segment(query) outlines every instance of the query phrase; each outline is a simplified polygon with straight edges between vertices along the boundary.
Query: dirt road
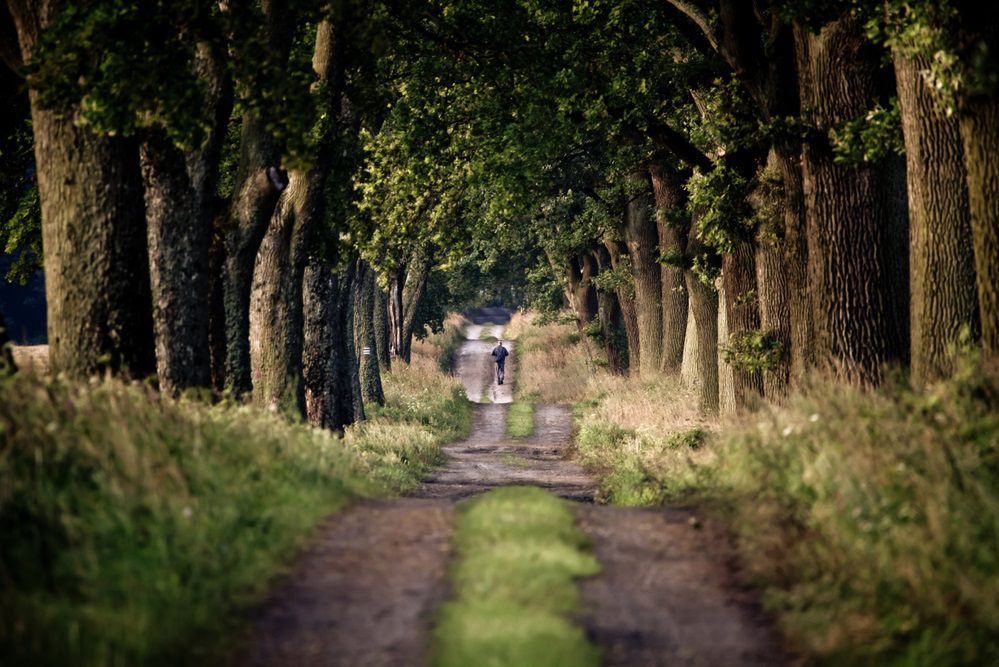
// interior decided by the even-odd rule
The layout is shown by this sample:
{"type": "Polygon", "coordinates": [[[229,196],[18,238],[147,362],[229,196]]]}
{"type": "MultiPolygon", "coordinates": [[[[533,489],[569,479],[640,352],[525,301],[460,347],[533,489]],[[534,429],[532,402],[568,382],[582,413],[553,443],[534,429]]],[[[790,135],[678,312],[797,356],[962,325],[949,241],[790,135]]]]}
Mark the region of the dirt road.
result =
{"type": "Polygon", "coordinates": [[[496,385],[489,353],[507,318],[505,312],[477,312],[458,357],[457,370],[475,407],[473,429],[467,440],[445,447],[449,463],[432,473],[414,497],[360,504],[330,518],[319,530],[312,546],[252,618],[250,639],[233,664],[261,666],[294,665],[392,666],[425,664],[434,610],[448,595],[447,575],[454,502],[498,486],[513,484],[537,485],[576,502],[580,526],[590,540],[604,571],[582,584],[583,608],[578,619],[594,642],[603,648],[606,665],[636,667],[667,665],[772,665],[785,663],[774,630],[733,575],[731,549],[721,530],[700,518],[703,529],[690,527],[691,510],[680,508],[642,510],[592,505],[596,484],[578,464],[565,459],[572,432],[571,412],[563,406],[536,406],[534,435],[517,441],[506,437],[506,413],[515,367],[508,362],[508,384],[496,385]]]}

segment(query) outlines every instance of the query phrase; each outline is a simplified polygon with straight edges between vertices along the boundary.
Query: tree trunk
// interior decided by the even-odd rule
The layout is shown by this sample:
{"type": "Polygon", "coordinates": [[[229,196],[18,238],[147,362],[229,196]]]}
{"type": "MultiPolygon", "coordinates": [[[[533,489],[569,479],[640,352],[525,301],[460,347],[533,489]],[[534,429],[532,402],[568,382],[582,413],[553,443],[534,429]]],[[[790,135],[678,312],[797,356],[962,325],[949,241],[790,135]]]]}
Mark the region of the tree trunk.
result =
{"type": "MultiPolygon", "coordinates": [[[[237,397],[252,390],[249,334],[250,324],[249,314],[254,268],[258,250],[267,231],[283,188],[287,186],[287,181],[278,169],[283,149],[267,126],[276,119],[263,118],[248,110],[242,118],[240,157],[230,209],[228,227],[225,237],[225,262],[223,275],[226,321],[226,388],[237,397]]],[[[267,21],[266,32],[267,48],[277,61],[285,62],[290,54],[293,24],[287,4],[276,0],[264,0],[262,4],[267,21]]]]}
{"type": "MultiPolygon", "coordinates": [[[[682,268],[663,263],[660,267],[661,281],[663,334],[661,371],[669,375],[679,375],[682,364],[688,313],[688,296],[682,268]]],[[[671,219],[681,212],[686,202],[682,174],[661,165],[654,165],[650,170],[655,201],[659,251],[665,255],[681,256],[686,250],[687,230],[678,227],[677,221],[671,219]]]]}
{"type": "Polygon", "coordinates": [[[406,271],[398,268],[392,275],[388,297],[388,312],[389,346],[390,356],[397,357],[401,354],[403,330],[403,313],[402,296],[405,283],[406,271]]]}
{"type": "Polygon", "coordinates": [[[994,364],[999,357],[999,97],[983,97],[965,101],[961,107],[960,127],[964,151],[971,219],[971,228],[975,262],[978,306],[981,320],[982,345],[985,358],[994,364]]]}
{"type": "Polygon", "coordinates": [[[215,211],[213,218],[213,229],[211,247],[209,253],[209,282],[208,291],[210,303],[209,310],[209,350],[212,387],[218,393],[223,393],[227,385],[225,376],[226,362],[226,331],[224,282],[225,248],[222,228],[225,224],[226,214],[215,211]]]}
{"type": "MultiPolygon", "coordinates": [[[[251,363],[254,403],[295,416],[305,416],[305,397],[302,373],[303,327],[303,305],[302,284],[308,249],[315,228],[322,223],[325,214],[326,184],[333,158],[330,137],[320,137],[320,145],[314,166],[307,170],[297,170],[292,173],[288,186],[283,192],[257,255],[251,299],[250,319],[251,363]]],[[[329,98],[321,101],[334,109],[339,107],[339,77],[334,78],[339,59],[332,27],[327,21],[318,27],[313,64],[320,83],[330,83],[325,89],[329,98]]]]}
{"type": "Polygon", "coordinates": [[[347,356],[348,347],[344,343],[346,332],[343,327],[347,319],[343,311],[349,306],[349,286],[352,274],[338,275],[323,260],[313,259],[306,266],[303,281],[304,337],[303,358],[303,373],[305,390],[306,414],[309,422],[315,426],[339,431],[354,421],[353,395],[349,368],[355,362],[347,356]]]}
{"type": "MultiPolygon", "coordinates": [[[[638,373],[640,358],[639,332],[633,285],[627,285],[617,289],[618,303],[620,308],[627,341],[629,373],[638,373]]],[[[604,244],[608,251],[613,268],[617,270],[622,261],[629,262],[627,249],[623,242],[607,240],[604,244]]]]}
{"type": "Polygon", "coordinates": [[[595,287],[592,283],[592,279],[596,274],[597,265],[593,257],[588,254],[583,254],[571,257],[567,269],[568,297],[572,308],[576,315],[577,323],[581,330],[593,320],[597,313],[597,296],[595,287]]]}
{"type": "Polygon", "coordinates": [[[791,288],[787,257],[788,238],[785,232],[788,223],[786,209],[787,199],[780,174],[780,159],[776,150],[770,149],[767,166],[759,175],[751,199],[759,224],[756,232],[755,253],[756,280],[760,315],[760,331],[765,342],[775,344],[779,350],[768,367],[762,372],[764,393],[767,398],[779,404],[788,394],[789,382],[792,321],[790,297],[791,288]]]}
{"type": "Polygon", "coordinates": [[[401,292],[402,320],[402,325],[400,333],[400,355],[405,362],[409,364],[411,357],[411,346],[417,319],[417,310],[422,299],[426,292],[427,283],[433,264],[432,253],[426,249],[421,249],[414,254],[407,268],[405,282],[401,292]]]}
{"type": "MultiPolygon", "coordinates": [[[[72,109],[42,109],[36,90],[29,90],[42,222],[51,368],[80,379],[105,369],[126,370],[134,377],[143,377],[155,370],[146,232],[137,144],[128,138],[99,136],[79,124],[72,109]]],[[[15,23],[24,62],[31,62],[40,35],[66,4],[55,0],[32,2],[17,0],[7,4],[15,23]]]]}
{"type": "MultiPolygon", "coordinates": [[[[627,345],[621,311],[616,293],[597,289],[598,314],[604,351],[610,370],[616,374],[622,374],[626,372],[628,366],[627,353],[627,345]]],[[[606,248],[600,246],[594,254],[598,265],[598,270],[602,272],[612,269],[610,255],[606,248]]]]}
{"type": "Polygon", "coordinates": [[[354,421],[362,421],[366,419],[360,376],[360,366],[358,362],[358,351],[354,334],[357,304],[361,297],[363,278],[356,269],[356,264],[351,271],[346,300],[347,310],[343,339],[345,344],[349,362],[346,369],[349,376],[354,421]]]}
{"type": "Polygon", "coordinates": [[[357,260],[357,271],[359,283],[358,297],[354,307],[354,336],[362,397],[365,402],[384,405],[384,396],[380,375],[374,321],[377,288],[374,271],[371,266],[362,260],[357,260]]]}
{"type": "Polygon", "coordinates": [[[391,364],[390,343],[391,335],[389,325],[388,302],[388,295],[381,287],[376,285],[375,290],[374,319],[374,325],[377,357],[381,370],[386,371],[390,370],[391,364]]]}
{"type": "MultiPolygon", "coordinates": [[[[723,277],[725,289],[725,302],[728,337],[727,345],[731,346],[747,333],[760,330],[760,319],[754,249],[748,244],[742,244],[723,257],[723,277]]],[[[742,411],[755,405],[763,394],[763,381],[761,373],[740,368],[738,364],[733,364],[733,383],[735,395],[735,407],[737,411],[742,411]]]]}
{"type": "MultiPolygon", "coordinates": [[[[685,271],[685,278],[689,295],[689,301],[696,329],[697,353],[698,405],[701,412],[707,414],[717,414],[719,407],[718,327],[718,295],[713,287],[704,283],[692,271],[685,271]]],[[[695,247],[704,247],[698,242],[695,247]]]]}
{"type": "MultiPolygon", "coordinates": [[[[655,378],[660,374],[663,363],[663,303],[662,280],[658,255],[658,232],[656,222],[652,215],[652,201],[649,193],[644,190],[627,204],[624,229],[635,283],[635,303],[637,315],[639,344],[640,348],[639,373],[643,379],[655,378]]],[[[647,187],[645,174],[631,177],[647,187]]]]}
{"type": "MultiPolygon", "coordinates": [[[[892,174],[881,165],[848,166],[834,162],[832,148],[822,140],[813,140],[804,146],[804,189],[806,205],[809,273],[812,295],[818,362],[849,382],[874,383],[881,381],[885,365],[905,358],[904,335],[898,329],[897,305],[892,298],[899,292],[891,254],[897,226],[892,215],[892,174]]],[[[800,31],[799,47],[802,51],[802,99],[821,131],[865,114],[880,92],[879,52],[866,40],[862,24],[854,17],[846,15],[824,26],[817,35],[800,31]]]]}
{"type": "Polygon", "coordinates": [[[946,116],[937,104],[921,73],[931,65],[926,57],[906,57],[897,47],[893,52],[899,101],[906,147],[909,213],[911,373],[914,384],[922,384],[950,373],[952,366],[951,350],[965,328],[976,338],[980,330],[975,279],[974,254],[966,174],[958,119],[946,116]]]}

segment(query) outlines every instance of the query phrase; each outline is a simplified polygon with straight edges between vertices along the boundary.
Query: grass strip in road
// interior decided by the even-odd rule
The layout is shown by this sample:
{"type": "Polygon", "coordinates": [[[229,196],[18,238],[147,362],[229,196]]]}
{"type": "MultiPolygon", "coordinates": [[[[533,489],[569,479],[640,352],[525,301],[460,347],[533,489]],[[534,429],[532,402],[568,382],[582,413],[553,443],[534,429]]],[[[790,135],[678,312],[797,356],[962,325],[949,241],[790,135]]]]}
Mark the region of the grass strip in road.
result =
{"type": "Polygon", "coordinates": [[[533,402],[527,401],[517,401],[509,405],[506,425],[507,435],[512,438],[523,438],[532,435],[534,428],[534,406],[533,402]]]}
{"type": "Polygon", "coordinates": [[[432,663],[433,667],[464,667],[468,665],[488,665],[492,667],[583,667],[599,664],[599,650],[587,641],[583,631],[568,619],[578,606],[578,591],[574,580],[597,573],[600,565],[586,549],[585,539],[575,525],[568,503],[545,491],[532,487],[503,487],[467,502],[460,509],[456,530],[457,561],[451,574],[456,597],[443,607],[434,633],[432,663]]]}

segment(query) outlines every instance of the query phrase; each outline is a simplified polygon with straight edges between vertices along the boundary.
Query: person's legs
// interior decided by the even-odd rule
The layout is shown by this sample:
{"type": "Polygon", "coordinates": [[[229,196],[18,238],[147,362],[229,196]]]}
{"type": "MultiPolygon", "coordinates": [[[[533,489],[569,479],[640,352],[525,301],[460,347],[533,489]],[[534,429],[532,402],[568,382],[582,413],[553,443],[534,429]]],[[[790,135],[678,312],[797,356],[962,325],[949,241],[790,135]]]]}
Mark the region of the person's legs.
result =
{"type": "Polygon", "coordinates": [[[497,362],[497,372],[498,384],[502,385],[504,383],[505,375],[505,360],[497,362]]]}

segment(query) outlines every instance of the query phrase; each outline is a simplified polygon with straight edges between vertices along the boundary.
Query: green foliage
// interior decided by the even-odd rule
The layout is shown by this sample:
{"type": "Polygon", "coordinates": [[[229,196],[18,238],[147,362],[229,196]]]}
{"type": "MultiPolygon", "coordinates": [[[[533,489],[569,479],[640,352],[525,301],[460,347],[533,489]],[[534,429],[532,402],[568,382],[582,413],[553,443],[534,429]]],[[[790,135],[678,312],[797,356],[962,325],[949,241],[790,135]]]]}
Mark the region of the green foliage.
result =
{"type": "Polygon", "coordinates": [[[17,256],[4,279],[24,285],[41,266],[43,253],[42,246],[40,204],[34,173],[34,156],[31,125],[26,94],[18,94],[0,102],[0,120],[3,124],[0,140],[0,154],[5,166],[0,175],[0,252],[17,256]]]}
{"type": "Polygon", "coordinates": [[[634,278],[631,266],[630,257],[622,257],[617,266],[612,269],[605,269],[600,271],[596,276],[592,278],[592,282],[596,288],[606,292],[616,292],[620,290],[634,290],[634,278]]]}
{"type": "Polygon", "coordinates": [[[581,629],[569,621],[579,604],[574,580],[599,572],[598,562],[585,550],[584,537],[576,527],[567,503],[547,492],[533,487],[504,487],[475,498],[460,506],[455,537],[457,560],[450,573],[455,597],[442,608],[434,634],[430,664],[439,667],[477,665],[555,667],[598,665],[600,656],[581,629]]]}
{"type": "Polygon", "coordinates": [[[697,222],[697,231],[702,240],[720,253],[732,252],[739,243],[751,239],[755,220],[747,199],[751,183],[748,179],[723,161],[716,160],[714,168],[705,174],[698,173],[688,181],[687,187],[689,194],[688,207],[697,222]]]}
{"type": "Polygon", "coordinates": [[[240,621],[234,610],[258,601],[273,574],[302,543],[317,520],[353,498],[409,490],[440,457],[439,443],[468,431],[468,406],[452,378],[422,378],[418,393],[387,388],[384,414],[348,430],[343,438],[246,407],[167,401],[142,386],[109,381],[78,385],[20,375],[0,380],[0,532],[0,579],[0,662],[32,665],[183,664],[217,662],[240,621]]]}
{"type": "Polygon", "coordinates": [[[785,343],[772,334],[762,332],[763,331],[744,331],[731,336],[728,345],[721,346],[724,362],[738,369],[749,372],[759,372],[776,369],[787,362],[788,350],[785,343]]]}
{"type": "Polygon", "coordinates": [[[782,625],[796,648],[832,664],[964,665],[996,663],[999,656],[999,443],[999,387],[968,359],[954,378],[918,394],[898,386],[871,393],[825,384],[795,399],[784,409],[773,408],[754,416],[752,424],[722,436],[703,494],[727,503],[739,533],[743,560],[767,588],[767,604],[781,614],[782,625]]]}
{"type": "Polygon", "coordinates": [[[904,154],[905,148],[902,133],[900,111],[897,98],[892,96],[888,109],[878,104],[862,117],[848,121],[838,127],[830,130],[830,135],[836,162],[855,165],[879,162],[891,156],[904,154]]]}

